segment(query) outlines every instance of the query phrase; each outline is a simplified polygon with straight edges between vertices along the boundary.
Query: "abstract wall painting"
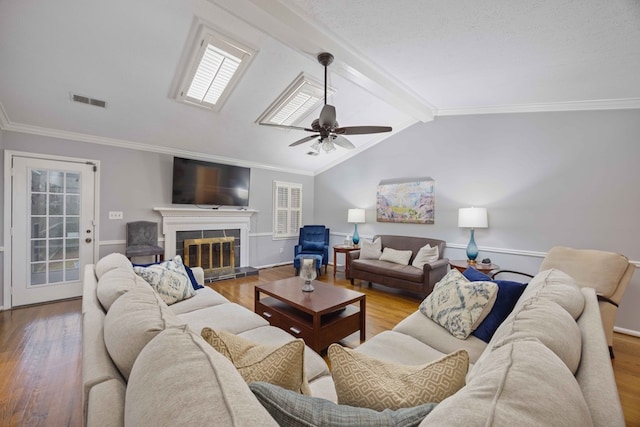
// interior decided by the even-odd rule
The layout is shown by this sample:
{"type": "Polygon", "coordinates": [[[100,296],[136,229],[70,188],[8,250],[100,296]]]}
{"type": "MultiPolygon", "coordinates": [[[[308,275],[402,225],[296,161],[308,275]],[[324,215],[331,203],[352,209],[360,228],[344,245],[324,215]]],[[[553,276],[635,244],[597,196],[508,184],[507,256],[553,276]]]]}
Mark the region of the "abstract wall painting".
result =
{"type": "Polygon", "coordinates": [[[434,214],[435,192],[434,194],[435,181],[429,177],[423,178],[386,180],[380,182],[377,189],[377,222],[384,222],[409,223],[426,224],[434,224],[434,214]]]}

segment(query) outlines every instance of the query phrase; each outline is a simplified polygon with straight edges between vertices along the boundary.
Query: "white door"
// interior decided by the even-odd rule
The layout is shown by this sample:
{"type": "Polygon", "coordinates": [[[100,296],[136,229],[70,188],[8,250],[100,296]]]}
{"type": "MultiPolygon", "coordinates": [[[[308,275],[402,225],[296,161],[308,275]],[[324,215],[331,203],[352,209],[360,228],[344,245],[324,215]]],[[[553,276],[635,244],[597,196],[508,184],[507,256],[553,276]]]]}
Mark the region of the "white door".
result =
{"type": "Polygon", "coordinates": [[[94,262],[95,247],[95,201],[96,165],[79,162],[13,156],[12,161],[11,271],[12,307],[80,296],[82,292],[81,274],[85,264],[94,262]]]}

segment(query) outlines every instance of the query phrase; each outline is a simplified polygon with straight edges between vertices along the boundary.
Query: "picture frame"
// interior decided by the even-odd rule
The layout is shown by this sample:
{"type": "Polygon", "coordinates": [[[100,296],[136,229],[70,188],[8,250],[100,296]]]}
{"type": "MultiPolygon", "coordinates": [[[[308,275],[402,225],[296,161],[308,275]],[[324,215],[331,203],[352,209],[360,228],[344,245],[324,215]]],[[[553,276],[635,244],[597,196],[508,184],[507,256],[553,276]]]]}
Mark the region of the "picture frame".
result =
{"type": "Polygon", "coordinates": [[[435,220],[435,181],[430,177],[423,178],[386,180],[380,182],[377,188],[376,218],[378,222],[410,223],[421,224],[434,224],[435,220]]]}

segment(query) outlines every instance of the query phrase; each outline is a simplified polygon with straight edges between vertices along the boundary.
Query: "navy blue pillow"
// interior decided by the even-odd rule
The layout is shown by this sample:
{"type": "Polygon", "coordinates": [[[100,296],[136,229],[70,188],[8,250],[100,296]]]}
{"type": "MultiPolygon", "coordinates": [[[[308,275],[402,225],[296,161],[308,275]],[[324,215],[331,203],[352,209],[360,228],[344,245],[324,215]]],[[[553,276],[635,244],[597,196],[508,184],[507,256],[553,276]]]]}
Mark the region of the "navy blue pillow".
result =
{"type": "Polygon", "coordinates": [[[462,273],[469,281],[490,281],[498,284],[498,292],[495,303],[491,311],[479,326],[471,334],[475,336],[483,341],[488,343],[497,329],[512,311],[517,301],[527,285],[522,283],[504,280],[493,280],[485,274],[473,268],[468,268],[462,273]]]}
{"type": "Polygon", "coordinates": [[[324,249],[324,242],[310,241],[303,241],[302,249],[303,251],[322,252],[324,249]]]}
{"type": "MultiPolygon", "coordinates": [[[[196,290],[204,288],[204,286],[200,285],[195,278],[195,277],[191,268],[183,264],[184,267],[192,285],[193,289],[196,290]]],[[[162,263],[163,261],[161,262],[157,262],[146,264],[132,264],[133,266],[146,267],[162,263]]]]}

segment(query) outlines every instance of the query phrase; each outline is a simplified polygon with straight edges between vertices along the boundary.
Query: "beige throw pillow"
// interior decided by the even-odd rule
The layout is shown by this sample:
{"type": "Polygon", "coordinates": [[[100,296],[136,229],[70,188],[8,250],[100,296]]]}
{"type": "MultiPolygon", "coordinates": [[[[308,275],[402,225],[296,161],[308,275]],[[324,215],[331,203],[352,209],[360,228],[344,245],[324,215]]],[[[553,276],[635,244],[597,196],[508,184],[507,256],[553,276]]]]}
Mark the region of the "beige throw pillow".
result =
{"type": "Polygon", "coordinates": [[[286,389],[309,395],[311,394],[304,371],[304,352],[305,344],[302,339],[297,339],[280,346],[269,346],[261,345],[225,331],[215,331],[210,328],[206,327],[201,330],[201,336],[215,349],[231,361],[247,383],[258,381],[266,382],[280,386],[286,389]]]}
{"type": "Polygon", "coordinates": [[[432,247],[428,244],[421,248],[414,259],[412,263],[413,266],[422,269],[425,264],[429,264],[434,262],[439,259],[439,251],[437,246],[432,247]]]}
{"type": "Polygon", "coordinates": [[[359,258],[362,259],[379,259],[382,254],[381,238],[378,238],[371,242],[364,240],[361,243],[361,248],[359,258]]]}
{"type": "Polygon", "coordinates": [[[497,298],[498,284],[491,282],[469,282],[457,269],[452,269],[443,279],[436,284],[433,291],[420,304],[419,309],[423,314],[446,329],[456,338],[465,339],[472,333],[490,312],[497,298]]]}
{"type": "Polygon", "coordinates": [[[397,250],[389,247],[385,247],[379,259],[386,261],[403,265],[408,265],[412,255],[412,250],[397,250]]]}
{"type": "Polygon", "coordinates": [[[465,385],[465,378],[469,364],[469,357],[467,351],[462,349],[422,366],[411,366],[396,364],[379,360],[343,347],[337,344],[333,344],[327,349],[332,368],[332,376],[334,381],[339,404],[368,408],[380,411],[387,409],[395,410],[400,408],[411,407],[430,402],[438,403],[456,392],[465,385]]]}

